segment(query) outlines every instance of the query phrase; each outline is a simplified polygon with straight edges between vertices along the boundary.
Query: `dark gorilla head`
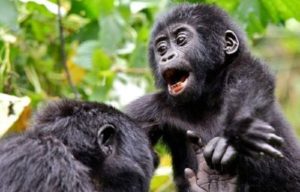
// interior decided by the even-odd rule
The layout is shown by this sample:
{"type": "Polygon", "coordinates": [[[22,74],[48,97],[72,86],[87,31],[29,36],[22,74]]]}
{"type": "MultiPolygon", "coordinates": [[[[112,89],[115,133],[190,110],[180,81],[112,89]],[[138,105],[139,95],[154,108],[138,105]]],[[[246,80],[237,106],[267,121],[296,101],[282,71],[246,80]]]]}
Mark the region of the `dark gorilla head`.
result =
{"type": "Polygon", "coordinates": [[[66,100],[52,103],[43,110],[37,114],[32,131],[36,134],[54,136],[64,143],[72,153],[75,158],[91,169],[91,176],[100,184],[99,188],[103,191],[133,191],[146,192],[149,188],[149,183],[154,170],[153,165],[153,156],[146,134],[132,120],[122,113],[112,107],[102,104],[90,102],[83,102],[66,100]]]}
{"type": "Polygon", "coordinates": [[[223,11],[215,7],[206,5],[183,5],[172,9],[171,11],[161,17],[155,25],[153,29],[149,46],[149,57],[151,67],[155,76],[157,86],[165,90],[170,97],[178,101],[190,101],[197,98],[205,93],[212,85],[212,80],[207,78],[217,76],[220,71],[240,53],[245,51],[244,37],[236,25],[232,23],[227,14],[223,11]]]}

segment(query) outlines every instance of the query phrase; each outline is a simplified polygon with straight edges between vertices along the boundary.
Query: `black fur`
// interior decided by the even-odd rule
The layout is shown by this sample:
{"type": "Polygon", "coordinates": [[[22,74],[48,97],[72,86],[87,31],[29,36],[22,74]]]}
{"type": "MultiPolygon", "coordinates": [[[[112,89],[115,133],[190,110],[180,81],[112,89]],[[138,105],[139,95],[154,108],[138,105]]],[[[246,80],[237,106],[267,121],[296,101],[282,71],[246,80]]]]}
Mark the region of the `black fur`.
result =
{"type": "Polygon", "coordinates": [[[191,167],[196,171],[197,163],[192,149],[186,138],[185,130],[193,130],[200,134],[205,145],[213,138],[217,136],[225,137],[230,145],[234,147],[239,153],[236,164],[238,179],[238,191],[269,192],[295,192],[300,190],[300,153],[299,146],[290,126],[285,120],[274,97],[275,84],[273,75],[269,71],[267,66],[260,61],[252,57],[246,46],[244,35],[228,16],[225,12],[214,6],[200,5],[179,5],[158,20],[153,29],[149,46],[149,55],[150,65],[153,71],[157,86],[163,90],[156,93],[143,96],[127,106],[126,111],[131,117],[144,123],[149,129],[149,135],[154,145],[160,135],[170,149],[172,156],[175,181],[180,191],[187,191],[188,185],[184,178],[184,168],[191,167]],[[277,148],[285,156],[281,159],[268,156],[264,156],[258,159],[244,153],[245,143],[241,142],[244,136],[256,122],[261,122],[265,125],[272,126],[276,134],[285,140],[283,146],[277,148]],[[188,48],[182,46],[180,51],[175,51],[175,57],[169,56],[173,63],[165,63],[164,53],[161,48],[161,56],[157,52],[155,42],[157,35],[175,25],[187,25],[196,31],[196,35],[192,33],[189,38],[193,39],[193,46],[188,48]],[[184,92],[176,96],[172,95],[168,92],[167,83],[162,74],[169,66],[174,68],[187,70],[194,74],[190,84],[184,92]],[[224,50],[225,42],[224,35],[228,29],[235,33],[239,42],[238,50],[233,54],[227,54],[224,50]]]}
{"type": "Polygon", "coordinates": [[[146,135],[134,122],[125,115],[110,106],[97,103],[65,100],[63,101],[53,102],[37,114],[33,125],[30,130],[21,135],[14,136],[1,140],[0,145],[0,192],[28,192],[32,191],[41,192],[85,192],[104,191],[108,192],[117,191],[124,191],[131,192],[135,191],[144,192],[148,191],[150,179],[153,172],[153,158],[146,135]],[[100,143],[98,133],[102,126],[107,124],[112,125],[115,129],[115,133],[111,127],[111,132],[106,132],[100,143]],[[106,151],[101,149],[110,149],[106,151]]]}

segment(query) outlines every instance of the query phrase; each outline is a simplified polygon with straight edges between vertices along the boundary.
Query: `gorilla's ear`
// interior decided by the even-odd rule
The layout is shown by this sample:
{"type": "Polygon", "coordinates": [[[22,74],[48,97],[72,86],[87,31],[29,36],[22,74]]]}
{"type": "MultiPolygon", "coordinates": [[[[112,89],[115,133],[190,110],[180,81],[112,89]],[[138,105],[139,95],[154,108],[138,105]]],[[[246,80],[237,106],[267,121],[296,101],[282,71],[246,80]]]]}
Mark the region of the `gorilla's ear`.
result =
{"type": "Polygon", "coordinates": [[[97,139],[97,140],[99,147],[106,157],[110,155],[115,151],[116,139],[116,129],[113,125],[109,124],[105,124],[98,130],[97,139]]]}
{"type": "Polygon", "coordinates": [[[225,53],[229,55],[232,54],[233,54],[238,50],[239,46],[239,41],[236,35],[233,31],[229,30],[228,29],[225,33],[225,45],[224,49],[225,53]]]}

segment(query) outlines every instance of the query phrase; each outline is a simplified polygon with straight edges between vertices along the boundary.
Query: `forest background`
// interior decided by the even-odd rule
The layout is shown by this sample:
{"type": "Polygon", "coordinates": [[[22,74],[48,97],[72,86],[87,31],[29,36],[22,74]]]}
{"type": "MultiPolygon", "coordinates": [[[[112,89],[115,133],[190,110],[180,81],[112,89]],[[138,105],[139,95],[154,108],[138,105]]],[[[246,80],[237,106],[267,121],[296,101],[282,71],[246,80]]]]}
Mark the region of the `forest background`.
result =
{"type": "MultiPolygon", "coordinates": [[[[157,16],[178,3],[198,3],[215,4],[226,10],[239,24],[246,32],[248,39],[248,43],[254,55],[269,64],[277,79],[276,95],[283,109],[285,115],[300,137],[300,10],[300,0],[194,0],[186,1],[178,0],[174,1],[166,0],[23,0],[0,0],[0,137],[13,133],[24,131],[30,122],[31,115],[35,112],[37,108],[48,101],[60,98],[78,98],[83,100],[104,102],[115,106],[120,109],[126,104],[144,94],[155,91],[153,79],[147,60],[147,45],[152,26],[157,16]]],[[[157,149],[161,154],[161,164],[152,181],[151,191],[173,191],[174,187],[172,183],[171,160],[163,146],[159,145],[157,149]]]]}

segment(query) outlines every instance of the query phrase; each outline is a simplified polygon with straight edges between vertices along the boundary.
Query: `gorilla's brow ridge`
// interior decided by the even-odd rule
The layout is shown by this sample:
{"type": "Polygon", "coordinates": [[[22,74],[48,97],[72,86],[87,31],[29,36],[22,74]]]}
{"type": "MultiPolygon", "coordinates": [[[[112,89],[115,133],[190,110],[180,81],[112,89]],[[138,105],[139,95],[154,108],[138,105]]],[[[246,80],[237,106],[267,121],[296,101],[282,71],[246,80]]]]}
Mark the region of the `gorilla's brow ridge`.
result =
{"type": "Polygon", "coordinates": [[[167,39],[167,36],[163,34],[159,35],[155,40],[154,43],[156,46],[159,42],[167,39]]]}

